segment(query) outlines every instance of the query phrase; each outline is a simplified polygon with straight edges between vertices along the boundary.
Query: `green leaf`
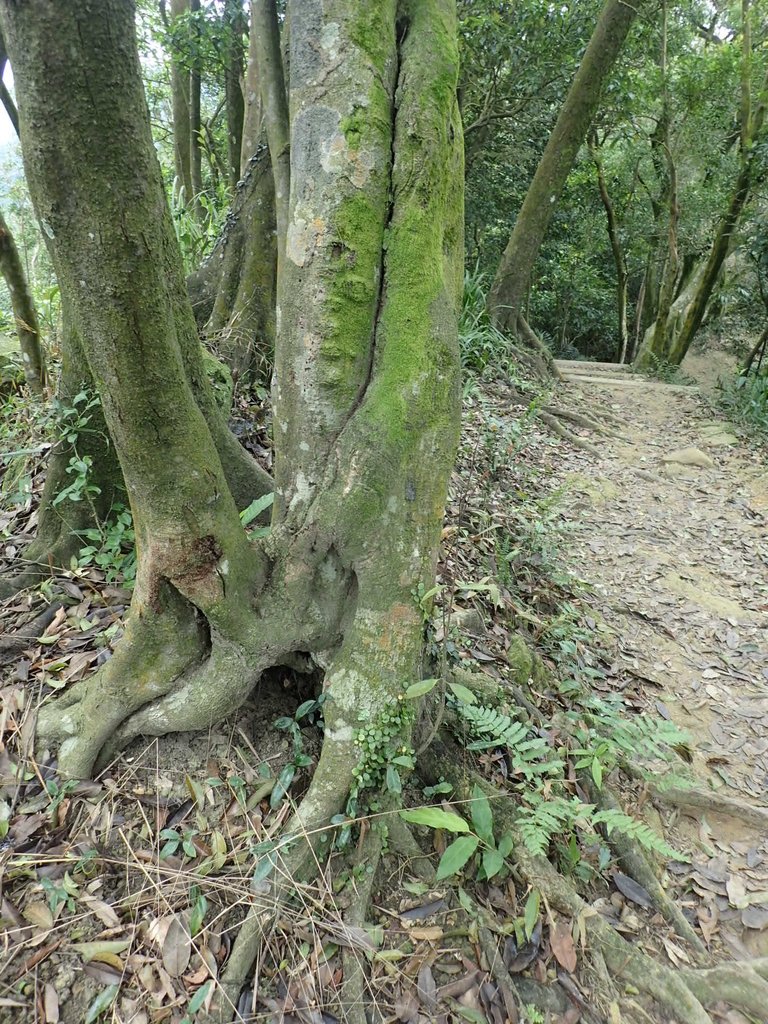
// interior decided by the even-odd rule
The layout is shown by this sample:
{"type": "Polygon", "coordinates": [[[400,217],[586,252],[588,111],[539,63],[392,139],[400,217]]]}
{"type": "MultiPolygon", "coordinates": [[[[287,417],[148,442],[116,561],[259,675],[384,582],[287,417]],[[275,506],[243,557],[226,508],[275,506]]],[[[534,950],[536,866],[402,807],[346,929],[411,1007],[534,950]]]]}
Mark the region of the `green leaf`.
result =
{"type": "Polygon", "coordinates": [[[506,859],[512,851],[514,843],[512,835],[509,833],[505,833],[499,841],[497,849],[503,858],[506,859]]]}
{"type": "Polygon", "coordinates": [[[596,786],[600,789],[602,785],[603,772],[602,765],[599,759],[596,757],[592,760],[591,769],[591,773],[596,786]]]}
{"type": "Polygon", "coordinates": [[[270,806],[273,810],[278,806],[289,789],[293,781],[295,775],[296,769],[294,764],[291,763],[284,766],[279,775],[271,794],[270,801],[270,806]]]}
{"type": "Polygon", "coordinates": [[[112,1005],[118,993],[119,985],[113,984],[104,989],[91,1004],[85,1018],[84,1024],[94,1024],[98,1017],[112,1005]]]}
{"type": "Polygon", "coordinates": [[[486,875],[486,879],[490,880],[501,871],[504,865],[504,858],[498,849],[489,848],[483,852],[482,863],[486,875]]]}
{"type": "Polygon", "coordinates": [[[479,786],[475,785],[473,790],[471,806],[472,822],[477,833],[484,842],[494,845],[493,832],[493,818],[490,803],[487,797],[479,786]]]}
{"type": "Polygon", "coordinates": [[[200,895],[197,899],[190,913],[189,925],[191,937],[197,935],[201,928],[208,908],[208,904],[205,896],[200,895]]]}
{"type": "Polygon", "coordinates": [[[480,841],[476,835],[466,835],[458,838],[446,848],[439,863],[435,878],[437,882],[458,873],[466,864],[475,852],[480,841]]]}
{"type": "Polygon", "coordinates": [[[424,695],[432,690],[439,680],[435,678],[424,680],[412,684],[406,689],[405,694],[406,699],[416,699],[424,695]]]}
{"type": "Polygon", "coordinates": [[[472,1022],[472,1024],[487,1024],[487,1017],[480,1011],[471,1007],[464,1006],[454,1000],[453,999],[452,1004],[457,1014],[466,1020],[472,1022]]]}
{"type": "Polygon", "coordinates": [[[200,1010],[204,1003],[207,997],[213,983],[210,979],[198,989],[188,1004],[188,1013],[195,1014],[200,1010]]]}
{"type": "Polygon", "coordinates": [[[477,697],[469,688],[459,683],[450,682],[449,686],[456,698],[466,704],[477,704],[477,697]]]}
{"type": "Polygon", "coordinates": [[[402,793],[402,783],[399,773],[395,767],[391,764],[387,766],[386,773],[386,787],[393,794],[398,795],[402,793]]]}
{"type": "Polygon", "coordinates": [[[533,889],[528,897],[524,910],[524,922],[526,937],[530,939],[539,917],[540,905],[540,894],[537,889],[533,889]]]}
{"type": "Polygon", "coordinates": [[[426,826],[435,829],[444,829],[451,832],[458,833],[470,832],[470,827],[464,819],[457,814],[433,807],[427,807],[408,810],[400,810],[400,816],[407,822],[426,826]]]}
{"type": "Polygon", "coordinates": [[[311,698],[310,700],[304,701],[296,710],[294,717],[297,721],[304,717],[317,707],[317,701],[311,698]]]}
{"type": "Polygon", "coordinates": [[[272,492],[255,500],[244,510],[240,514],[240,519],[243,525],[247,526],[263,512],[273,504],[274,500],[274,493],[272,492]]]}

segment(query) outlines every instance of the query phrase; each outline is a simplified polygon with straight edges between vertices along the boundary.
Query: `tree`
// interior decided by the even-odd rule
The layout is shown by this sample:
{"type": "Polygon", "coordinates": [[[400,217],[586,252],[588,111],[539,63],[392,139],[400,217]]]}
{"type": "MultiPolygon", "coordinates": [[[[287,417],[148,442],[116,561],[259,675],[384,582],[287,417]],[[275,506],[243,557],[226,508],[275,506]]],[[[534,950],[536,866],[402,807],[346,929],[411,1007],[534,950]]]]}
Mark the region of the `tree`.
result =
{"type": "Polygon", "coordinates": [[[457,321],[462,255],[462,140],[456,93],[458,69],[455,14],[450,0],[368,5],[303,2],[291,26],[292,179],[285,263],[280,282],[274,401],[276,457],[272,530],[268,539],[248,539],[225,467],[232,453],[218,449],[197,336],[150,133],[129,0],[31,0],[23,5],[2,0],[0,20],[15,68],[26,173],[38,216],[50,225],[57,276],[94,377],[129,495],[137,540],[138,574],[126,634],[108,664],[38,716],[38,745],[58,743],[60,770],[80,777],[134,735],[203,728],[239,707],[264,669],[308,655],[324,670],[326,737],[318,769],[290,831],[312,832],[345,806],[357,757],[352,730],[360,715],[374,723],[422,671],[423,620],[414,592],[431,585],[459,422],[457,321]]]}
{"type": "Polygon", "coordinates": [[[623,0],[606,0],[591,38],[558,117],[516,220],[512,234],[502,257],[488,297],[489,313],[496,324],[516,334],[519,329],[519,321],[534,265],[557,201],[597,109],[603,84],[619,54],[641,4],[630,4],[623,0]]]}
{"type": "Polygon", "coordinates": [[[681,278],[677,250],[678,192],[676,174],[668,145],[670,226],[667,262],[655,319],[646,332],[636,360],[639,367],[651,365],[654,359],[676,365],[681,363],[701,326],[726,259],[732,249],[737,228],[757,183],[765,173],[764,151],[759,138],[763,129],[768,101],[768,72],[759,85],[757,99],[752,101],[754,67],[750,7],[748,0],[741,0],[741,46],[739,107],[736,119],[737,129],[726,135],[726,151],[735,143],[739,146],[735,181],[730,187],[726,207],[716,223],[706,258],[681,278]]]}
{"type": "MultiPolygon", "coordinates": [[[[25,377],[30,388],[35,392],[42,392],[46,382],[45,358],[40,335],[40,329],[32,295],[12,232],[0,210],[0,271],[8,286],[21,351],[25,377]]],[[[18,135],[18,115],[15,104],[2,83],[2,78],[7,59],[3,41],[0,35],[0,87],[3,91],[2,102],[18,135]]]]}

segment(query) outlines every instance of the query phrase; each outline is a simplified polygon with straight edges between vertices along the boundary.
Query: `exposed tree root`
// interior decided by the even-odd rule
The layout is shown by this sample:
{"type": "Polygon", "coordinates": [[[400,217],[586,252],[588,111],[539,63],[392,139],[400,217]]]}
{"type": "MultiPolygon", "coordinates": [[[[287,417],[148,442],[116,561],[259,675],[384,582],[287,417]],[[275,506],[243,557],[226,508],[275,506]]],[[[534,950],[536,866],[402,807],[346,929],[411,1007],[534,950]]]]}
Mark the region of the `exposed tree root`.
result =
{"type": "Polygon", "coordinates": [[[584,902],[572,886],[546,859],[529,853],[516,826],[514,808],[508,796],[502,793],[475,771],[462,766],[461,752],[451,744],[438,742],[423,758],[430,777],[444,776],[453,783],[459,799],[471,799],[472,786],[479,785],[493,801],[496,822],[502,831],[509,830],[515,840],[516,868],[523,881],[539,890],[550,906],[558,912],[580,921],[589,939],[590,949],[599,952],[612,976],[644,993],[680,1024],[714,1024],[706,1008],[724,998],[723,986],[718,988],[717,981],[728,981],[728,1000],[734,1007],[751,1012],[761,999],[764,1010],[766,997],[762,984],[768,975],[768,966],[761,960],[742,964],[726,965],[727,974],[722,967],[681,972],[663,965],[625,940],[591,907],[584,902]]]}
{"type": "Polygon", "coordinates": [[[53,620],[59,610],[63,606],[61,602],[52,602],[39,614],[25,623],[17,632],[0,637],[0,657],[7,657],[15,654],[30,646],[44,631],[53,620]]]}
{"type": "MultiPolygon", "coordinates": [[[[360,843],[353,862],[355,866],[366,873],[358,883],[353,872],[351,884],[356,886],[356,892],[344,916],[344,924],[351,929],[359,929],[364,926],[379,863],[382,845],[380,832],[369,829],[360,843]]],[[[353,944],[343,949],[343,983],[340,994],[342,1018],[347,1024],[368,1024],[366,1009],[366,975],[360,952],[353,944]]]]}
{"type": "Polygon", "coordinates": [[[714,792],[707,792],[697,789],[665,788],[649,784],[652,799],[656,802],[686,811],[707,811],[739,820],[764,832],[768,830],[768,808],[756,806],[743,801],[714,792]]]}
{"type": "MultiPolygon", "coordinates": [[[[647,890],[656,908],[668,923],[672,925],[678,935],[688,941],[698,955],[697,959],[707,958],[707,949],[685,917],[677,903],[665,892],[644,852],[624,834],[615,830],[606,836],[606,840],[615,853],[625,871],[647,890]]],[[[606,787],[599,791],[585,775],[581,780],[588,790],[591,801],[603,809],[620,810],[620,805],[611,792],[606,787]]]]}
{"type": "Polygon", "coordinates": [[[629,440],[615,429],[610,430],[596,418],[577,413],[570,410],[561,409],[552,405],[543,406],[542,411],[573,424],[584,429],[590,430],[603,436],[614,439],[629,440]]]}
{"type": "Polygon", "coordinates": [[[602,457],[598,449],[577,435],[563,424],[556,416],[539,409],[538,414],[539,419],[543,422],[556,434],[566,440],[571,444],[598,458],[602,457]]]}

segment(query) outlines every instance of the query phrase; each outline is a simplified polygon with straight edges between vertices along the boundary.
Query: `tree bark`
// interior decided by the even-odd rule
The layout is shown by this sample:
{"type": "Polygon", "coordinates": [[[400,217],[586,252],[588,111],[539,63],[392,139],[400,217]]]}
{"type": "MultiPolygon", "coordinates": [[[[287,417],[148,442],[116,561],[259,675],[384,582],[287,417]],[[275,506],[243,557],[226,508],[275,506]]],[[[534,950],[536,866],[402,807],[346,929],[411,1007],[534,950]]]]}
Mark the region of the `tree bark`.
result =
{"type": "Polygon", "coordinates": [[[40,336],[40,330],[33,299],[13,236],[0,210],[0,273],[4,278],[9,289],[17,334],[18,335],[26,381],[32,391],[42,393],[46,383],[45,359],[40,336]]]}
{"type": "Polygon", "coordinates": [[[7,87],[3,81],[3,77],[7,61],[7,55],[4,42],[0,34],[0,99],[13,126],[17,136],[19,132],[18,113],[14,102],[7,87]]]}
{"type": "Polygon", "coordinates": [[[195,18],[200,12],[200,0],[189,0],[189,9],[193,19],[192,26],[192,45],[193,49],[189,79],[190,155],[191,200],[193,210],[198,219],[203,220],[204,212],[199,199],[203,189],[202,180],[202,146],[201,133],[202,129],[201,108],[201,77],[199,49],[199,27],[195,18]]]}
{"type": "Polygon", "coordinates": [[[135,735],[207,727],[243,703],[263,669],[308,652],[325,672],[325,741],[315,777],[290,826],[291,834],[312,835],[346,804],[358,755],[353,739],[360,721],[377,722],[421,669],[424,620],[412,592],[433,582],[445,498],[459,430],[458,309],[462,259],[462,140],[456,93],[459,60],[453,0],[350,5],[348,0],[304,0],[292,23],[293,172],[275,379],[276,506],[271,536],[250,542],[241,525],[212,427],[205,421],[192,377],[199,348],[142,93],[132,4],[126,1],[0,0],[0,20],[16,70],[25,164],[38,214],[49,224],[61,291],[78,325],[126,482],[137,535],[138,575],[126,633],[110,662],[39,713],[38,744],[57,744],[61,772],[78,776],[135,735]],[[62,44],[50,51],[53,31],[62,44]]]}
{"type": "Polygon", "coordinates": [[[227,34],[225,77],[225,94],[230,184],[235,187],[240,178],[241,156],[243,138],[244,116],[245,111],[243,89],[244,53],[243,38],[245,27],[241,0],[225,0],[224,11],[224,21],[227,34]]]}
{"type": "Polygon", "coordinates": [[[181,45],[179,19],[189,14],[189,0],[170,0],[170,27],[173,33],[173,42],[171,54],[171,90],[173,125],[175,175],[179,185],[184,191],[184,204],[191,205],[194,195],[191,172],[190,107],[190,73],[188,63],[189,57],[188,48],[181,45]]]}
{"type": "Polygon", "coordinates": [[[643,2],[630,3],[625,0],[606,0],[596,26],[557,119],[519,213],[488,296],[489,314],[496,325],[514,333],[535,262],[556,204],[598,107],[602,87],[622,48],[630,28],[643,2]]]}
{"type": "Polygon", "coordinates": [[[274,198],[277,232],[278,269],[282,265],[287,225],[290,185],[290,136],[288,104],[281,51],[279,27],[275,0],[252,0],[252,31],[255,41],[255,49],[261,95],[261,101],[274,181],[274,198]]]}
{"type": "Polygon", "coordinates": [[[618,222],[613,204],[608,191],[596,136],[592,134],[589,139],[589,149],[596,168],[599,192],[606,213],[607,229],[616,271],[617,285],[617,339],[616,362],[623,363],[627,361],[629,337],[627,314],[628,274],[625,254],[621,242],[618,222]]]}
{"type": "Polygon", "coordinates": [[[255,151],[237,188],[231,211],[222,234],[204,265],[187,280],[197,322],[207,341],[227,364],[236,378],[252,377],[266,384],[270,378],[274,359],[277,264],[273,179],[266,145],[262,143],[255,151]]]}
{"type": "Polygon", "coordinates": [[[251,9],[248,43],[248,52],[246,64],[244,96],[244,116],[240,171],[240,177],[245,175],[249,161],[256,151],[262,129],[262,114],[257,55],[257,40],[254,28],[253,9],[253,0],[251,0],[250,11],[251,9]]]}
{"type": "Polygon", "coordinates": [[[660,306],[655,324],[647,331],[638,359],[639,365],[646,365],[653,356],[675,365],[680,365],[703,322],[708,305],[731,247],[733,237],[750,196],[763,161],[753,144],[764,123],[768,101],[768,72],[763,82],[757,103],[753,107],[750,90],[751,44],[749,4],[743,1],[742,12],[744,20],[740,108],[740,117],[747,120],[741,124],[739,172],[726,210],[717,226],[707,260],[675,301],[660,306]]]}

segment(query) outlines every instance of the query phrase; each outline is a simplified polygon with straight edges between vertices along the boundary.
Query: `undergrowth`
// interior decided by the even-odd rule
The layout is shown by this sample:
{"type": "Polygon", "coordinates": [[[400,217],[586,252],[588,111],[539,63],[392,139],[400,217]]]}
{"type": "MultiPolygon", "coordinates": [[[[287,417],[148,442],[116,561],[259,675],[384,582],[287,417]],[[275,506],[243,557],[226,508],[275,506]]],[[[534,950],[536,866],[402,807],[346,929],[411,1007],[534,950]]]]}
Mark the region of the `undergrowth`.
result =
{"type": "Polygon", "coordinates": [[[768,438],[768,373],[735,376],[721,383],[719,394],[719,403],[732,421],[749,432],[757,435],[764,439],[768,438]]]}

